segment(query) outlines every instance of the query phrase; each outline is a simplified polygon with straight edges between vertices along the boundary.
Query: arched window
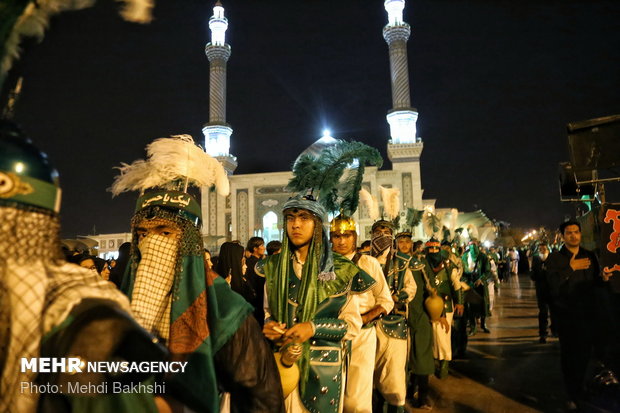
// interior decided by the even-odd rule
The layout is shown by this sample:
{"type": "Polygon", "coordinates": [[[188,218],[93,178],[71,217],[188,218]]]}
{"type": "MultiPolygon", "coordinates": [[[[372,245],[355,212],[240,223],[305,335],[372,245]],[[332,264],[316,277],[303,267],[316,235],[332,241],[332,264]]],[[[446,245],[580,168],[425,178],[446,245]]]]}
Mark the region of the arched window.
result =
{"type": "Polygon", "coordinates": [[[263,217],[263,232],[262,236],[266,244],[267,242],[274,240],[280,240],[280,231],[278,227],[278,218],[277,214],[272,211],[268,211],[263,217]]]}

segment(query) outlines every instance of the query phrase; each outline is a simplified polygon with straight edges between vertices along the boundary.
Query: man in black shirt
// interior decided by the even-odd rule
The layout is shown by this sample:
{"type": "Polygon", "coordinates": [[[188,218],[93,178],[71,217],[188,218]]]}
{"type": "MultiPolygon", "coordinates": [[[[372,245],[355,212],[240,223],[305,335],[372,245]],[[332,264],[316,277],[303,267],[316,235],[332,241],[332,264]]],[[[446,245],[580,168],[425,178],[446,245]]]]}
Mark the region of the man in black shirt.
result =
{"type": "Polygon", "coordinates": [[[264,312],[263,308],[264,288],[265,279],[255,273],[255,266],[258,261],[264,258],[266,249],[264,239],[260,237],[252,237],[249,239],[246,250],[251,254],[246,260],[247,269],[245,276],[250,283],[254,291],[255,297],[255,301],[250,303],[254,306],[254,315],[262,328],[264,321],[264,312]]]}
{"type": "Polygon", "coordinates": [[[537,251],[533,256],[531,270],[531,278],[535,283],[536,295],[539,312],[538,316],[539,326],[539,342],[544,344],[546,341],[549,315],[551,315],[551,323],[550,328],[553,335],[556,335],[555,315],[552,311],[551,306],[551,298],[547,278],[546,262],[549,256],[549,247],[545,244],[539,244],[537,251]]]}
{"type": "Polygon", "coordinates": [[[600,356],[599,350],[605,345],[601,338],[606,328],[604,321],[608,315],[602,305],[605,292],[598,261],[594,253],[581,247],[581,225],[575,221],[567,221],[560,225],[560,231],[565,245],[558,251],[551,254],[546,261],[547,277],[556,318],[561,350],[561,364],[565,385],[569,398],[569,410],[576,410],[583,400],[583,390],[587,367],[591,358],[600,356]]]}

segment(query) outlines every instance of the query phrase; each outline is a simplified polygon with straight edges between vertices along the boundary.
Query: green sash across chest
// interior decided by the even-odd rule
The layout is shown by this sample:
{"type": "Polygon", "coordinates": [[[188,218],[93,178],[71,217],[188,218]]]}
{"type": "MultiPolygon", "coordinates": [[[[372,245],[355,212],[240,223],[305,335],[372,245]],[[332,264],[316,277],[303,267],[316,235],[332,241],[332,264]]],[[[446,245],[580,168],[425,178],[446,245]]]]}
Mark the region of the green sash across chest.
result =
{"type": "MultiPolygon", "coordinates": [[[[267,294],[277,294],[279,290],[285,293],[286,301],[285,305],[280,305],[282,312],[272,312],[272,319],[286,323],[288,327],[303,321],[303,305],[308,304],[308,300],[316,300],[316,307],[309,321],[313,321],[317,329],[315,336],[305,343],[307,350],[303,352],[299,363],[301,372],[300,385],[300,394],[304,407],[312,413],[337,413],[340,405],[340,396],[344,390],[342,376],[345,343],[342,339],[342,333],[347,332],[340,327],[347,324],[339,316],[349,297],[349,292],[353,286],[367,287],[374,280],[344,257],[334,253],[334,268],[335,278],[325,281],[317,280],[310,292],[314,295],[303,297],[303,280],[297,276],[290,261],[286,263],[287,271],[286,277],[282,279],[278,270],[283,263],[270,257],[256,265],[257,273],[266,274],[267,294]],[[333,331],[334,334],[318,334],[319,330],[324,331],[333,331]]],[[[276,297],[270,296],[270,303],[276,303],[276,297]]]]}

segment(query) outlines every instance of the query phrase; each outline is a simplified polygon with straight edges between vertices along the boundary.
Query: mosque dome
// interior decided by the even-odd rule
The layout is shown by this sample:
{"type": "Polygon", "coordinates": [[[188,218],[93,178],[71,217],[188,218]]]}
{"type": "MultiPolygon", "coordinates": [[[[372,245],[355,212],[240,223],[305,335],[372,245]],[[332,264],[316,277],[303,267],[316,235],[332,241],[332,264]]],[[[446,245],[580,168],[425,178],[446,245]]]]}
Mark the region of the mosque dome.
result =
{"type": "Polygon", "coordinates": [[[304,155],[318,156],[324,149],[334,146],[339,140],[332,137],[329,131],[325,131],[322,137],[309,146],[303,151],[299,155],[296,159],[294,163],[295,163],[304,155]]]}

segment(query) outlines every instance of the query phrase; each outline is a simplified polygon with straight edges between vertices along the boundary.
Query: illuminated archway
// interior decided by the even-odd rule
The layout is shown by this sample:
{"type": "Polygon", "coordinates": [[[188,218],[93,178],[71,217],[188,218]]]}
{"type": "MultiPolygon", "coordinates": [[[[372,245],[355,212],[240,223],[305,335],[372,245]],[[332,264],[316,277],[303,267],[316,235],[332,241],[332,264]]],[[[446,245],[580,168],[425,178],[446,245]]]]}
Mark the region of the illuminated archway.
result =
{"type": "Polygon", "coordinates": [[[272,211],[268,211],[263,217],[263,231],[262,237],[266,243],[267,243],[273,240],[280,240],[280,231],[278,227],[278,218],[277,214],[272,211]]]}

